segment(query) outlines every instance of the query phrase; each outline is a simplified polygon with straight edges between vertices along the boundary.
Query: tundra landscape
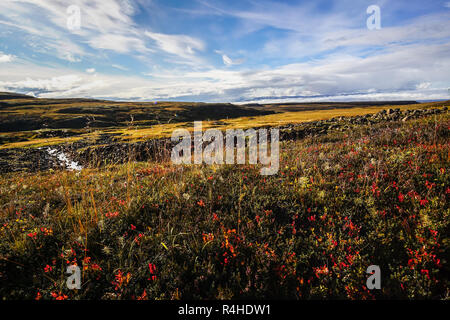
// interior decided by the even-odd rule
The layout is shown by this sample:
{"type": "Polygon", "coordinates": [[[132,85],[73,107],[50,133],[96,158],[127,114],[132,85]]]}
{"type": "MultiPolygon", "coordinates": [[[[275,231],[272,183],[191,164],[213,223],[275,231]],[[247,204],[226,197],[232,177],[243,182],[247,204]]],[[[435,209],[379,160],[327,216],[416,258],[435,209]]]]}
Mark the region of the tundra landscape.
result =
{"type": "Polygon", "coordinates": [[[121,103],[91,100],[48,100],[3,93],[0,97],[1,164],[0,295],[8,299],[220,299],[255,298],[322,299],[427,298],[442,299],[448,297],[448,258],[449,136],[449,101],[429,103],[335,103],[272,105],[253,105],[168,103],[121,103]],[[169,133],[176,127],[192,127],[193,120],[204,120],[204,126],[218,128],[277,127],[280,131],[280,169],[277,175],[261,176],[257,165],[174,165],[170,160],[171,141],[169,133]],[[378,265],[383,271],[383,287],[372,292],[366,286],[368,265],[378,265]],[[68,265],[78,265],[82,271],[81,289],[71,291],[66,285],[68,265]]]}
{"type": "MultiPolygon", "coordinates": [[[[146,316],[188,319],[281,319],[305,316],[309,304],[314,315],[344,306],[346,316],[355,313],[353,300],[403,300],[402,312],[418,305],[417,300],[432,300],[434,305],[425,310],[436,313],[435,306],[450,301],[450,204],[450,0],[189,0],[0,0],[0,303],[7,304],[57,305],[67,309],[42,314],[64,316],[68,312],[81,317],[89,312],[76,306],[97,301],[135,314],[135,306],[144,306],[146,316]]],[[[364,302],[365,313],[391,311],[364,302]]],[[[15,307],[12,315],[29,308],[15,307]]]]}

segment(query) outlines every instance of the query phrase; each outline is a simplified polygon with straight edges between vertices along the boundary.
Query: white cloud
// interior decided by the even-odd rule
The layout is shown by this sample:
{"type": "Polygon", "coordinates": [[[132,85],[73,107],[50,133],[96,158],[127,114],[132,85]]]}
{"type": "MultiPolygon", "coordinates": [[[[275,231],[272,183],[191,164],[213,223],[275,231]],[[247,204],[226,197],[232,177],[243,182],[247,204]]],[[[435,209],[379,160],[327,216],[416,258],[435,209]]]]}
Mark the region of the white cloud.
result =
{"type": "Polygon", "coordinates": [[[128,0],[111,0],[107,1],[97,0],[72,0],[69,2],[61,0],[5,0],[1,2],[0,7],[4,7],[5,16],[9,17],[20,16],[29,18],[28,22],[24,19],[23,23],[32,25],[36,23],[38,27],[47,21],[44,25],[49,25],[49,28],[60,31],[64,30],[67,31],[67,20],[68,16],[67,9],[70,6],[76,6],[80,8],[81,14],[81,28],[79,34],[85,35],[91,32],[109,33],[118,32],[122,32],[126,28],[133,27],[134,24],[131,17],[135,12],[132,2],[128,0]]]}
{"type": "Polygon", "coordinates": [[[0,63],[4,63],[13,61],[14,60],[15,56],[2,53],[1,51],[0,53],[0,63]]]}
{"type": "Polygon", "coordinates": [[[346,28],[332,28],[317,32],[312,33],[307,37],[297,32],[289,32],[286,36],[278,38],[273,38],[265,43],[260,55],[265,57],[302,58],[307,58],[326,53],[336,49],[357,56],[361,54],[360,50],[365,50],[364,54],[373,53],[377,54],[381,51],[391,51],[399,49],[412,43],[425,42],[432,44],[438,43],[447,42],[450,37],[450,28],[448,28],[448,22],[450,18],[450,13],[440,13],[421,17],[412,20],[402,25],[393,27],[384,27],[380,30],[374,32],[364,28],[344,29],[346,28]]]}
{"type": "Polygon", "coordinates": [[[227,66],[239,65],[243,63],[244,61],[244,59],[239,59],[235,60],[230,58],[227,54],[224,53],[220,50],[213,51],[222,57],[223,64],[227,66]]]}
{"type": "Polygon", "coordinates": [[[250,8],[244,10],[236,9],[232,6],[220,6],[212,5],[210,1],[200,1],[208,10],[203,13],[222,16],[229,16],[240,19],[254,26],[250,29],[253,31],[267,27],[293,31],[308,35],[314,27],[314,32],[318,33],[324,30],[335,29],[340,29],[344,27],[350,27],[356,18],[352,14],[351,8],[354,4],[339,10],[339,2],[334,4],[334,15],[329,15],[326,13],[314,11],[316,5],[313,1],[294,4],[290,4],[274,1],[252,1],[250,8]]]}
{"type": "Polygon", "coordinates": [[[421,82],[423,83],[418,83],[420,84],[416,85],[416,89],[420,90],[423,89],[427,89],[431,87],[429,86],[433,85],[429,82],[421,82]]]}
{"type": "Polygon", "coordinates": [[[135,37],[130,37],[125,35],[113,34],[103,34],[93,38],[88,41],[89,45],[94,48],[101,49],[111,50],[122,54],[129,53],[135,51],[142,53],[154,52],[154,50],[147,48],[144,41],[139,38],[135,37]]]}
{"type": "Polygon", "coordinates": [[[106,87],[110,84],[101,79],[99,80],[91,80],[87,82],[73,87],[69,89],[65,90],[61,92],[48,92],[40,94],[40,98],[47,98],[70,97],[87,97],[91,96],[92,92],[93,92],[106,87]]]}
{"type": "Polygon", "coordinates": [[[204,42],[198,39],[189,36],[183,35],[171,35],[146,31],[145,35],[156,42],[156,44],[159,48],[168,53],[184,58],[191,59],[195,57],[196,51],[202,51],[206,48],[204,42]]]}
{"type": "Polygon", "coordinates": [[[233,60],[226,55],[222,55],[223,63],[228,66],[234,65],[233,64],[233,60]]]}
{"type": "Polygon", "coordinates": [[[127,54],[138,58],[143,55],[155,53],[157,49],[193,61],[197,52],[204,50],[205,46],[202,41],[186,35],[170,35],[161,33],[147,32],[139,27],[133,20],[133,16],[138,13],[139,7],[134,0],[73,0],[68,3],[62,0],[2,0],[0,4],[0,23],[14,30],[18,29],[34,37],[26,40],[41,52],[48,48],[47,53],[52,53],[59,58],[73,62],[79,62],[83,58],[89,55],[86,45],[95,50],[107,50],[122,54],[127,54]],[[67,11],[68,5],[80,7],[81,23],[79,30],[69,30],[67,26],[68,15],[67,11]],[[147,42],[156,42],[154,48],[147,46],[147,42]]]}
{"type": "Polygon", "coordinates": [[[87,56],[87,53],[78,45],[74,42],[67,39],[62,39],[60,40],[52,41],[50,40],[40,44],[41,48],[41,51],[44,51],[49,54],[54,54],[60,59],[65,60],[71,62],[80,62],[82,57],[87,56]]]}
{"type": "MultiPolygon", "coordinates": [[[[31,91],[42,97],[87,97],[154,100],[169,99],[184,99],[217,101],[307,99],[313,100],[342,99],[380,99],[384,97],[445,97],[442,88],[449,86],[448,73],[450,69],[449,12],[422,17],[395,27],[384,27],[375,33],[365,29],[364,10],[358,11],[360,4],[349,0],[336,2],[332,14],[321,9],[319,14],[313,10],[314,2],[292,5],[269,1],[250,1],[250,10],[222,9],[207,5],[220,15],[236,18],[251,28],[231,28],[218,41],[242,41],[243,35],[268,27],[270,40],[251,53],[215,51],[222,57],[223,68],[215,69],[204,63],[203,56],[208,54],[206,40],[182,34],[169,34],[147,31],[132,20],[139,9],[131,0],[72,0],[69,4],[80,6],[82,13],[81,30],[72,32],[66,28],[67,2],[62,0],[2,0],[0,4],[0,23],[4,29],[15,34],[36,53],[43,53],[74,63],[83,60],[90,68],[82,72],[71,70],[66,63],[52,66],[53,60],[14,59],[14,56],[0,53],[0,62],[5,62],[0,69],[0,88],[25,92],[31,91]],[[126,54],[129,59],[136,58],[147,68],[129,70],[111,59],[111,53],[126,54]],[[159,59],[172,64],[168,67],[163,64],[149,73],[151,79],[134,76],[148,69],[150,65],[158,67],[159,59]],[[121,76],[101,74],[94,69],[103,70],[106,65],[125,72],[121,76]],[[244,60],[235,57],[245,57],[249,63],[235,68],[225,68],[242,64],[244,60]],[[96,60],[106,64],[97,67],[96,60]]],[[[135,61],[131,61],[126,66],[133,66],[135,61]]]]}
{"type": "Polygon", "coordinates": [[[12,89],[19,89],[23,91],[25,89],[29,89],[45,91],[62,91],[69,90],[82,82],[83,78],[77,75],[71,74],[72,75],[67,75],[55,77],[48,79],[33,79],[29,77],[26,77],[25,80],[15,81],[0,81],[0,87],[12,89]]]}
{"type": "Polygon", "coordinates": [[[0,68],[0,80],[14,74],[15,79],[10,81],[0,81],[0,90],[25,92],[32,91],[39,97],[85,97],[142,100],[148,101],[170,99],[179,100],[187,97],[192,100],[211,101],[305,101],[391,99],[426,99],[447,98],[448,71],[450,67],[450,44],[444,45],[409,45],[402,49],[362,58],[343,54],[335,54],[322,59],[284,65],[278,67],[241,70],[228,70],[214,69],[187,72],[182,69],[154,70],[151,79],[134,76],[117,76],[101,74],[97,72],[93,75],[83,73],[74,73],[69,70],[46,68],[32,68],[26,65],[14,64],[6,64],[7,68],[0,68]]]}
{"type": "Polygon", "coordinates": [[[90,74],[92,74],[96,72],[96,69],[94,68],[90,68],[86,69],[86,72],[90,74]]]}
{"type": "Polygon", "coordinates": [[[132,17],[136,12],[133,2],[128,0],[111,0],[107,1],[97,0],[72,0],[69,5],[66,1],[58,0],[2,0],[0,4],[0,24],[15,31],[20,30],[33,37],[24,37],[24,43],[29,45],[34,51],[52,54],[61,59],[73,62],[78,62],[88,55],[86,45],[87,44],[93,49],[106,49],[115,51],[119,53],[132,53],[136,50],[139,54],[151,52],[141,39],[142,33],[134,23],[132,17]],[[81,13],[81,29],[76,31],[68,29],[67,24],[68,15],[67,9],[70,5],[79,6],[81,13]]]}
{"type": "Polygon", "coordinates": [[[115,64],[110,65],[114,68],[124,71],[128,71],[129,69],[121,65],[115,64]]]}

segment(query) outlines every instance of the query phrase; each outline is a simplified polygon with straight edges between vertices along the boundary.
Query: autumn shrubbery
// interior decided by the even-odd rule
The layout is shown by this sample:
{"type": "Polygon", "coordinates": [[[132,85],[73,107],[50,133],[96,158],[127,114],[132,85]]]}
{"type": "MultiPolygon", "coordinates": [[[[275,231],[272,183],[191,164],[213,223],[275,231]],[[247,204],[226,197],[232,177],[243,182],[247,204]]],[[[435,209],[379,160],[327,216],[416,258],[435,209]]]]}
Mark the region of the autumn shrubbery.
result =
{"type": "Polygon", "coordinates": [[[1,178],[0,217],[0,296],[4,299],[231,299],[243,298],[322,299],[448,298],[449,208],[447,202],[450,193],[449,174],[449,119],[446,115],[401,123],[383,124],[282,143],[279,174],[272,176],[260,176],[258,166],[175,166],[168,163],[134,163],[73,172],[46,172],[31,174],[9,174],[1,178]],[[75,263],[82,268],[82,289],[70,291],[66,286],[66,267],[75,263]],[[366,268],[371,265],[380,265],[382,275],[381,290],[368,290],[366,268]]]}

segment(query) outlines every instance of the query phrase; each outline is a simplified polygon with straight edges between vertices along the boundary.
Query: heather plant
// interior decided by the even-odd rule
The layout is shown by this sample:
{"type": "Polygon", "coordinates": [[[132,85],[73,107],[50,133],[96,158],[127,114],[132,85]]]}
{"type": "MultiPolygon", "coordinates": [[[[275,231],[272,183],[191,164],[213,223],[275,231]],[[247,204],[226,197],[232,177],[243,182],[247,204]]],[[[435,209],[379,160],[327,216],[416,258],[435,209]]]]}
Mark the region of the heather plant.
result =
{"type": "Polygon", "coordinates": [[[413,121],[355,127],[351,130],[280,143],[280,165],[278,174],[266,177],[260,174],[261,165],[176,165],[169,162],[141,162],[72,171],[54,171],[3,175],[0,187],[0,296],[4,299],[231,299],[246,298],[313,299],[448,298],[448,224],[450,211],[447,203],[450,192],[448,166],[450,123],[447,114],[413,121]],[[366,288],[367,269],[371,265],[379,265],[382,277],[380,291],[366,288]],[[72,264],[81,268],[81,289],[70,290],[66,285],[67,269],[72,264]]]}

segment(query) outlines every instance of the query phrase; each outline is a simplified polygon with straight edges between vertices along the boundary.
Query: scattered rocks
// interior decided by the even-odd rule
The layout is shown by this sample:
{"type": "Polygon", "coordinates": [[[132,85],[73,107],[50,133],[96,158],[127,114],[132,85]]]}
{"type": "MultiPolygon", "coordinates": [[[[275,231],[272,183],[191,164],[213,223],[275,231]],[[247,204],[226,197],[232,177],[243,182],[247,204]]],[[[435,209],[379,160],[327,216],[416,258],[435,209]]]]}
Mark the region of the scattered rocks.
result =
{"type": "MultiPolygon", "coordinates": [[[[173,143],[168,139],[156,139],[133,143],[121,143],[114,135],[102,134],[94,144],[83,141],[65,145],[51,146],[53,151],[49,153],[47,148],[28,148],[6,149],[0,150],[0,173],[19,171],[38,171],[52,169],[68,169],[75,164],[81,167],[97,166],[109,163],[123,163],[129,161],[161,160],[169,158],[173,143]]],[[[331,131],[344,131],[358,125],[372,125],[377,123],[393,121],[400,121],[404,122],[421,117],[448,112],[448,107],[440,109],[419,109],[402,111],[398,108],[394,109],[383,110],[377,113],[348,117],[336,117],[331,119],[279,126],[281,140],[290,140],[301,139],[308,136],[323,135],[331,131]]],[[[39,133],[39,137],[49,137],[62,133],[54,130],[44,130],[39,133]]]]}
{"type": "Polygon", "coordinates": [[[313,135],[326,133],[331,130],[342,131],[348,130],[353,125],[371,125],[382,122],[399,121],[405,122],[409,120],[429,115],[439,114],[447,111],[447,107],[440,109],[418,109],[401,111],[399,108],[384,110],[374,114],[369,114],[351,117],[336,117],[331,119],[284,126],[279,127],[280,131],[280,138],[284,140],[304,138],[309,135],[313,135]]]}

